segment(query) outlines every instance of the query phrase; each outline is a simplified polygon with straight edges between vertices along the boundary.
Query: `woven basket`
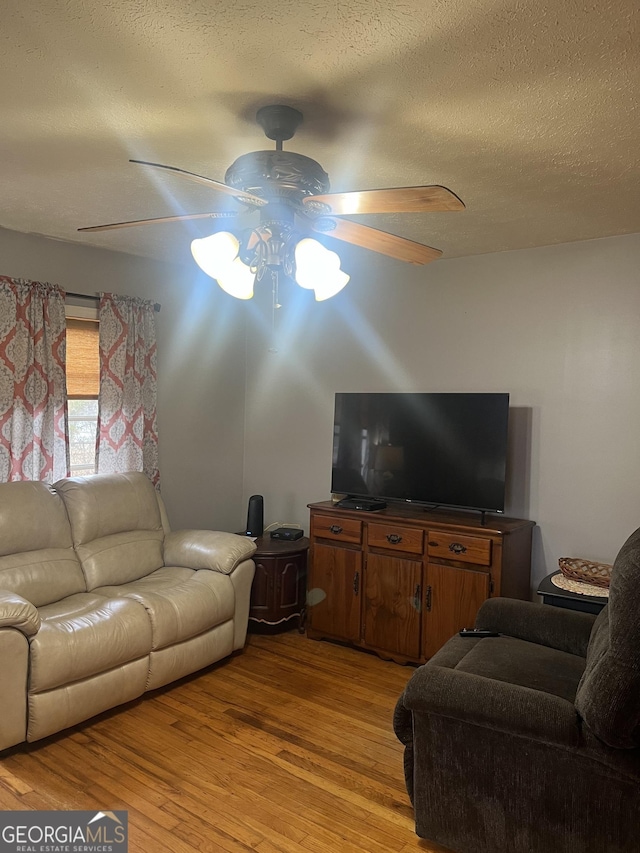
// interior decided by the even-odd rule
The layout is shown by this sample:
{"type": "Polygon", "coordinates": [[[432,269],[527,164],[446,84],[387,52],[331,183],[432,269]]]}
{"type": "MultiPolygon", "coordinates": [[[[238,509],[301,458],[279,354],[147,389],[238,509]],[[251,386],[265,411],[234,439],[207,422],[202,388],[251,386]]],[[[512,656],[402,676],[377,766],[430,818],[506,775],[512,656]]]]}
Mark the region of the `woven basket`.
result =
{"type": "Polygon", "coordinates": [[[594,585],[600,587],[608,588],[610,584],[610,578],[612,565],[576,558],[568,558],[564,557],[559,559],[559,568],[564,576],[573,580],[594,585]]]}

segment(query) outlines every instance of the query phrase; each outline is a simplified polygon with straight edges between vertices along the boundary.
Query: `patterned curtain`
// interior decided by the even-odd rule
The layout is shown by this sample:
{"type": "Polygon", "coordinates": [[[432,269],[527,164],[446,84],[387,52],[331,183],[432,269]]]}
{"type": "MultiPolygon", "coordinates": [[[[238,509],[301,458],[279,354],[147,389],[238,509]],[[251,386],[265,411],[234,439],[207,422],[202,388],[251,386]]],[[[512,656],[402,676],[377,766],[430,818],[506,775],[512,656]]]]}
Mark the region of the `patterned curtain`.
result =
{"type": "Polygon", "coordinates": [[[67,428],[65,365],[66,353],[64,292],[58,286],[0,276],[0,481],[31,480],[53,482],[69,475],[69,448],[67,428]]]}
{"type": "Polygon", "coordinates": [[[154,303],[145,300],[102,293],[99,308],[100,384],[96,468],[99,473],[119,473],[131,471],[143,471],[159,488],[158,451],[158,438],[156,412],[156,344],[154,303]]]}

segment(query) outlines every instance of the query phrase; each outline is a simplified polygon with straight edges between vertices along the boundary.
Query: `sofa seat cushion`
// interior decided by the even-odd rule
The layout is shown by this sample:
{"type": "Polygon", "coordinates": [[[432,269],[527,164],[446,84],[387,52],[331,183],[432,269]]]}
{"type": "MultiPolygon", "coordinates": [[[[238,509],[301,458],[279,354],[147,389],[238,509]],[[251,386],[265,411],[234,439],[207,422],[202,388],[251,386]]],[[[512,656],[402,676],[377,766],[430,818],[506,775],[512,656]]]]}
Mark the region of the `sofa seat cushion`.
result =
{"type": "Polygon", "coordinates": [[[182,567],[162,567],[142,578],[124,585],[100,587],[93,592],[110,598],[126,597],[142,604],[148,613],[152,627],[152,649],[157,650],[193,637],[234,617],[235,599],[233,586],[228,576],[207,570],[194,570],[182,567]]]}
{"type": "MultiPolygon", "coordinates": [[[[507,636],[472,639],[473,646],[464,653],[454,667],[458,671],[470,673],[486,678],[513,684],[556,696],[573,703],[579,682],[584,671],[585,659],[566,652],[507,636]]],[[[464,652],[463,642],[468,638],[454,638],[460,651],[464,652]]]]}
{"type": "Polygon", "coordinates": [[[151,624],[143,606],[129,599],[110,599],[90,593],[80,593],[39,608],[42,624],[37,634],[30,639],[30,693],[37,693],[74,682],[114,668],[149,654],[151,647],[151,624]]]}

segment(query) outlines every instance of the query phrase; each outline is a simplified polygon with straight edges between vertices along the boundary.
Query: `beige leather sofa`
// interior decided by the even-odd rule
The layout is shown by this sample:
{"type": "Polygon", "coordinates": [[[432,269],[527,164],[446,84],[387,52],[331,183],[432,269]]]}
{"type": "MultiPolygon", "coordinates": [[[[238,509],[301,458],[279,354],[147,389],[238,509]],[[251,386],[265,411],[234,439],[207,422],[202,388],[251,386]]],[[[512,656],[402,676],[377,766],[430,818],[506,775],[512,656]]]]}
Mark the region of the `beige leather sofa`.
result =
{"type": "Polygon", "coordinates": [[[162,503],[149,480],[141,473],[64,479],[51,487],[39,482],[13,482],[0,485],[0,749],[43,738],[224,658],[245,644],[255,544],[249,539],[230,533],[195,530],[169,531],[162,503]]]}

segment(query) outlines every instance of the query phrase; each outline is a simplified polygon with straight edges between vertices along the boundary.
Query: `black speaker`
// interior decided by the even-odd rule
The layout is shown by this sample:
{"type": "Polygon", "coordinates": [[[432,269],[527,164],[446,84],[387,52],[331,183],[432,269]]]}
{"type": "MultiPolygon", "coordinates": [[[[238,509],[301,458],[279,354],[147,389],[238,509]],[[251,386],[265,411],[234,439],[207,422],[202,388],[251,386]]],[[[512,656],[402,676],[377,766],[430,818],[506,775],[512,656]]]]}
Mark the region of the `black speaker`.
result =
{"type": "Polygon", "coordinates": [[[259,537],[263,535],[264,529],[264,505],[263,496],[259,495],[254,495],[249,498],[247,518],[246,535],[259,537]]]}

